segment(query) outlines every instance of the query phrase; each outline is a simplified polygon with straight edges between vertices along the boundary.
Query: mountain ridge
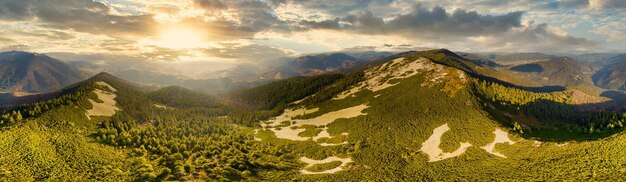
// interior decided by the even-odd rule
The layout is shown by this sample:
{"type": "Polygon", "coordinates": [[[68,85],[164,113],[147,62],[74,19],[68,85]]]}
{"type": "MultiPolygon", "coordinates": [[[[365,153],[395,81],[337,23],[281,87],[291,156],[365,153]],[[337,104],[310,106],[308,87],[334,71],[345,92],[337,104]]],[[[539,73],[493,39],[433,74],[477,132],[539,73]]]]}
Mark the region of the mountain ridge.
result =
{"type": "Polygon", "coordinates": [[[75,69],[63,62],[42,54],[17,51],[0,53],[0,81],[0,88],[13,92],[44,92],[62,88],[68,85],[82,80],[83,75],[75,69]]]}

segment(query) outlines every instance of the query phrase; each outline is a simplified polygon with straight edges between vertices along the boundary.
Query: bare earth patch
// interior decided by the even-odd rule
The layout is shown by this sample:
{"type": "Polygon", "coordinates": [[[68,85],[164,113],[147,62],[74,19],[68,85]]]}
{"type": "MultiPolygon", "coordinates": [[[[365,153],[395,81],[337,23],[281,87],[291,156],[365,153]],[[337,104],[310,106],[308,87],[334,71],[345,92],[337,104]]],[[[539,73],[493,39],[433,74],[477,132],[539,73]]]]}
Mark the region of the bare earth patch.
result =
{"type": "Polygon", "coordinates": [[[424,58],[420,58],[414,61],[405,60],[405,58],[397,58],[378,67],[371,68],[365,71],[365,77],[366,79],[350,89],[338,95],[332,99],[338,100],[346,98],[362,90],[368,89],[375,92],[381,90],[397,85],[388,82],[389,80],[407,78],[413,76],[417,74],[421,71],[427,71],[433,69],[433,64],[428,59],[424,58]]]}
{"type": "MultiPolygon", "coordinates": [[[[361,105],[327,113],[311,119],[291,119],[294,117],[319,111],[316,109],[301,109],[291,110],[287,109],[283,114],[271,120],[265,122],[261,122],[262,127],[271,131],[279,138],[297,141],[304,141],[312,139],[312,140],[316,141],[321,138],[331,138],[327,127],[323,127],[321,132],[312,137],[303,137],[298,135],[306,130],[301,126],[310,125],[318,127],[325,126],[340,118],[352,118],[367,114],[362,112],[364,110],[369,107],[367,105],[363,104],[361,105]],[[289,123],[286,125],[283,123],[289,123]]],[[[321,143],[320,145],[326,146],[339,145],[339,144],[335,144],[321,143]]],[[[342,133],[342,135],[347,135],[347,133],[342,133]]],[[[345,142],[340,144],[345,144],[348,142],[345,142]]]]}
{"type": "Polygon", "coordinates": [[[556,146],[559,147],[563,147],[569,145],[569,142],[564,142],[566,143],[557,143],[556,146]]]}
{"type": "Polygon", "coordinates": [[[154,105],[156,108],[165,109],[172,109],[170,107],[158,104],[154,104],[154,105]]]}
{"type": "Polygon", "coordinates": [[[496,128],[494,132],[493,133],[495,134],[495,138],[493,142],[481,148],[485,150],[489,153],[495,155],[499,157],[506,158],[506,156],[500,153],[494,151],[496,144],[501,143],[507,143],[510,145],[512,145],[516,143],[508,138],[508,134],[507,132],[500,129],[501,128],[496,128]]]}
{"type": "MultiPolygon", "coordinates": [[[[404,58],[398,58],[377,67],[370,68],[365,71],[364,81],[357,84],[348,90],[339,94],[332,99],[337,100],[344,99],[366,89],[374,92],[382,90],[396,85],[398,83],[390,83],[391,80],[408,78],[421,73],[432,71],[434,74],[427,74],[430,76],[420,85],[430,87],[435,84],[442,83],[446,83],[452,80],[456,82],[466,82],[466,76],[462,71],[454,69],[447,69],[443,66],[439,65],[424,57],[421,57],[416,60],[408,60],[404,58]]],[[[464,84],[454,84],[448,85],[445,90],[453,94],[464,84]]]]}
{"type": "Polygon", "coordinates": [[[259,130],[260,129],[255,129],[254,131],[255,131],[253,135],[254,136],[254,140],[257,141],[263,141],[259,138],[255,136],[258,134],[259,130]]]}
{"type": "Polygon", "coordinates": [[[467,142],[459,144],[461,145],[456,151],[449,153],[444,153],[442,149],[438,148],[441,143],[441,138],[445,132],[450,130],[446,122],[446,124],[434,129],[432,134],[422,145],[421,149],[420,149],[423,153],[427,154],[429,158],[429,162],[434,162],[454,157],[459,156],[465,152],[467,148],[468,148],[472,145],[467,142]]]}
{"type": "Polygon", "coordinates": [[[347,164],[353,162],[351,158],[347,158],[329,157],[325,159],[321,160],[318,160],[310,159],[306,157],[301,157],[299,160],[308,164],[303,170],[300,170],[300,173],[305,174],[331,174],[343,170],[343,168],[347,166],[347,164]],[[323,171],[317,172],[311,172],[306,170],[306,168],[310,167],[317,164],[322,164],[332,162],[334,161],[339,161],[343,163],[339,166],[335,168],[323,171]]]}
{"type": "Polygon", "coordinates": [[[86,114],[89,119],[91,119],[91,116],[105,116],[109,117],[114,115],[116,111],[117,111],[121,110],[116,106],[116,101],[114,100],[117,96],[113,93],[114,92],[118,91],[117,90],[108,84],[104,82],[97,82],[98,85],[107,87],[113,92],[111,92],[98,89],[94,90],[94,92],[98,97],[99,100],[104,101],[101,103],[99,103],[89,98],[89,102],[93,105],[92,109],[88,110],[86,114]]]}

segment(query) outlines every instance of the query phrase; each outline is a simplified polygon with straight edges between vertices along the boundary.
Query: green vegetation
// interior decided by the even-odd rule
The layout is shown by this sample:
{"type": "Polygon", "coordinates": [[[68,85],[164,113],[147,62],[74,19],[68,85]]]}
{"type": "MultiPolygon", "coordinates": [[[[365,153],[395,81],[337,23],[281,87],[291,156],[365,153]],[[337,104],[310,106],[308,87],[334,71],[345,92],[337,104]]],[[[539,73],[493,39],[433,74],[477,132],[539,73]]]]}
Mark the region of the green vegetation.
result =
{"type": "Polygon", "coordinates": [[[348,74],[341,79],[337,80],[336,82],[325,87],[319,91],[309,97],[305,98],[300,104],[306,106],[315,105],[332,98],[338,94],[346,90],[363,79],[364,73],[363,71],[357,71],[348,74]]]}
{"type": "Polygon", "coordinates": [[[312,137],[316,136],[323,130],[319,128],[316,128],[316,126],[310,125],[305,125],[300,127],[306,130],[305,131],[301,133],[298,134],[299,136],[304,137],[312,137]]]}
{"type": "Polygon", "coordinates": [[[536,93],[508,87],[493,83],[482,81],[476,83],[476,92],[482,98],[485,103],[485,109],[491,111],[492,114],[501,121],[505,121],[505,125],[514,126],[517,122],[515,129],[530,137],[536,137],[543,140],[552,140],[559,141],[576,139],[577,140],[585,140],[608,136],[617,132],[623,131],[625,117],[624,114],[613,111],[582,111],[571,103],[572,91],[544,93],[536,93]],[[507,117],[504,113],[508,113],[507,117]]]}
{"type": "Polygon", "coordinates": [[[53,108],[22,118],[0,130],[0,149],[11,154],[0,157],[0,180],[19,181],[46,180],[61,181],[84,180],[107,181],[130,181],[199,180],[210,181],[228,179],[232,180],[259,179],[265,170],[276,171],[293,171],[299,166],[282,147],[252,141],[251,132],[216,117],[223,111],[210,108],[198,108],[165,110],[154,107],[147,95],[135,88],[109,75],[100,75],[81,84],[66,95],[55,99],[22,107],[15,111],[15,117],[30,109],[55,104],[53,108]],[[122,111],[109,118],[105,117],[86,118],[85,109],[92,107],[79,104],[94,96],[90,93],[97,87],[96,81],[105,81],[117,89],[117,101],[122,111]]]}
{"type": "Polygon", "coordinates": [[[216,99],[207,95],[200,93],[185,88],[173,86],[160,89],[160,90],[149,93],[148,96],[151,100],[171,107],[190,108],[196,107],[211,108],[220,107],[221,105],[216,99]]]}
{"type": "Polygon", "coordinates": [[[202,119],[198,118],[178,120],[171,118],[155,122],[149,125],[139,126],[131,119],[124,119],[122,115],[118,115],[110,121],[102,123],[101,127],[95,135],[98,141],[122,148],[132,148],[131,156],[142,158],[148,164],[155,164],[146,168],[140,178],[144,180],[190,180],[199,179],[209,181],[226,179],[235,180],[242,180],[255,177],[261,170],[289,170],[295,168],[294,164],[288,161],[281,161],[280,158],[290,158],[289,154],[281,154],[281,148],[252,141],[252,136],[237,127],[218,119],[202,119]]]}
{"type": "Polygon", "coordinates": [[[315,93],[325,86],[332,83],[336,80],[342,77],[342,75],[336,74],[329,74],[327,75],[323,75],[311,77],[296,77],[271,83],[250,89],[239,91],[231,95],[231,99],[234,104],[240,105],[249,108],[261,110],[271,110],[277,107],[283,107],[290,103],[301,99],[315,93]]]}
{"type": "MultiPolygon", "coordinates": [[[[60,107],[67,106],[77,106],[88,109],[92,107],[88,100],[89,98],[96,97],[91,91],[96,88],[105,89],[93,83],[87,83],[77,87],[71,88],[66,90],[60,91],[59,94],[63,94],[60,97],[47,100],[48,101],[39,102],[31,104],[23,105],[12,110],[7,111],[3,111],[3,112],[0,118],[0,127],[13,124],[17,122],[20,122],[27,118],[37,117],[40,116],[46,112],[60,107]]],[[[97,101],[102,101],[98,99],[97,101]]]]}

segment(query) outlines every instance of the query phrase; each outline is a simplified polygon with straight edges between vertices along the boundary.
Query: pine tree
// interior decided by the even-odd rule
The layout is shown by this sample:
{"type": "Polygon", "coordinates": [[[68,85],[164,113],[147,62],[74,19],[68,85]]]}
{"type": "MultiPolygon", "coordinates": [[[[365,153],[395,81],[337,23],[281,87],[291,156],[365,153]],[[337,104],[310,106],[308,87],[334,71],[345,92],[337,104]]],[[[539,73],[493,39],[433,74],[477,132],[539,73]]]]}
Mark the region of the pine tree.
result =
{"type": "Polygon", "coordinates": [[[16,121],[22,121],[23,119],[23,117],[20,111],[17,111],[16,117],[16,121]]]}

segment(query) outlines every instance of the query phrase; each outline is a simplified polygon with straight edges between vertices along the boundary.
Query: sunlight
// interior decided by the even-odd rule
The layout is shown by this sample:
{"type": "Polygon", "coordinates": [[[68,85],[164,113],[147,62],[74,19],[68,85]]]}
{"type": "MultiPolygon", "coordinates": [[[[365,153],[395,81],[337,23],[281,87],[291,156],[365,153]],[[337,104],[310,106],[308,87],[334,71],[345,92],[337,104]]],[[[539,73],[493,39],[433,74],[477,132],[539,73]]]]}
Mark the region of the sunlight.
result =
{"type": "Polygon", "coordinates": [[[160,47],[176,49],[183,49],[198,48],[203,46],[204,42],[198,32],[190,28],[184,27],[179,27],[175,28],[171,28],[166,30],[161,33],[155,44],[160,47]]]}

